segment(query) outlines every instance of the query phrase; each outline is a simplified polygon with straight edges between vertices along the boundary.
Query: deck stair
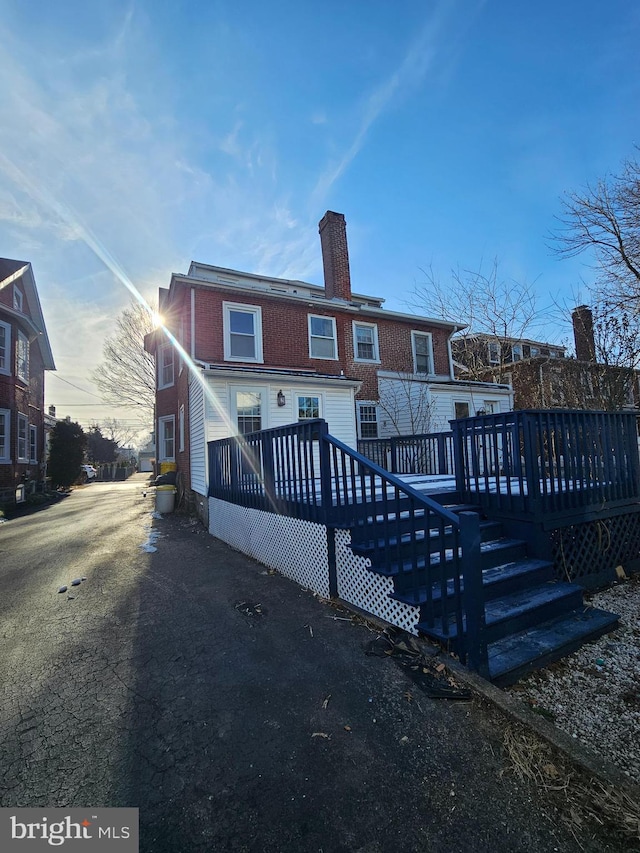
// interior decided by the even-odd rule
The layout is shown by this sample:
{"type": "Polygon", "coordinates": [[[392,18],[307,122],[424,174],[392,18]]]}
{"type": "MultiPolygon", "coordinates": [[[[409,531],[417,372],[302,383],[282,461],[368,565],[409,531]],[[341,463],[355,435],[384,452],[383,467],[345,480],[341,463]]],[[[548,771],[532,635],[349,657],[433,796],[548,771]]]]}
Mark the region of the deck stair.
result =
{"type": "MultiPolygon", "coordinates": [[[[453,512],[476,511],[481,517],[481,561],[490,680],[501,686],[513,683],[528,672],[548,664],[574,651],[583,644],[615,629],[619,616],[584,605],[582,588],[576,584],[554,580],[554,568],[551,562],[529,557],[525,541],[505,537],[501,523],[485,518],[478,507],[447,502],[439,495],[440,502],[453,512]]],[[[354,554],[371,559],[371,571],[392,578],[394,585],[393,598],[421,608],[417,629],[455,653],[459,645],[454,616],[445,630],[435,617],[443,613],[444,598],[454,600],[451,529],[443,531],[427,527],[419,513],[384,516],[377,506],[370,516],[351,528],[352,550],[354,554]],[[433,568],[439,575],[442,560],[452,568],[443,574],[449,581],[435,584],[433,568]]],[[[464,592],[464,580],[459,578],[460,589],[464,592]]],[[[447,606],[444,612],[451,612],[452,606],[447,606]]]]}

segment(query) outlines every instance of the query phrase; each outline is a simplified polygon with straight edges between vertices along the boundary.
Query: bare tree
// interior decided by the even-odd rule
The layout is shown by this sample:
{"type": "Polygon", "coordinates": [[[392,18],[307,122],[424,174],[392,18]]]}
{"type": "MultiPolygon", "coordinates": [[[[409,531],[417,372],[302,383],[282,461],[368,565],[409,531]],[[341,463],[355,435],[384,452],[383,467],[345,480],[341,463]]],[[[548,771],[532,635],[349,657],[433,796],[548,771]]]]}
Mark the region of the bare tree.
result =
{"type": "Polygon", "coordinates": [[[411,373],[403,373],[399,372],[392,377],[379,378],[380,390],[379,407],[390,423],[396,435],[413,435],[432,432],[434,405],[429,393],[428,384],[414,380],[415,376],[411,373]]]}
{"type": "Polygon", "coordinates": [[[561,257],[573,257],[586,252],[593,252],[597,277],[597,287],[610,306],[638,312],[640,295],[640,162],[631,158],[623,163],[621,173],[607,176],[593,185],[588,185],[581,191],[567,193],[563,201],[563,211],[558,232],[552,236],[555,250],[561,257]]]}
{"type": "Polygon", "coordinates": [[[115,405],[136,410],[142,421],[148,423],[152,422],[156,385],[154,356],[144,350],[144,336],[153,331],[153,323],[151,311],[145,306],[137,302],[133,302],[130,306],[122,311],[116,321],[116,332],[106,339],[103,348],[103,360],[97,369],[92,372],[92,378],[98,387],[104,400],[115,405]]]}
{"type": "Polygon", "coordinates": [[[510,368],[510,347],[504,346],[505,339],[521,340],[529,337],[543,317],[532,284],[503,278],[499,275],[499,265],[496,257],[487,269],[470,270],[452,269],[448,280],[443,283],[430,267],[424,271],[425,282],[416,286],[411,303],[423,313],[466,325],[453,339],[454,359],[462,363],[466,377],[472,380],[485,378],[489,367],[488,345],[494,343],[495,358],[490,366],[497,381],[502,381],[504,375],[510,368]]]}

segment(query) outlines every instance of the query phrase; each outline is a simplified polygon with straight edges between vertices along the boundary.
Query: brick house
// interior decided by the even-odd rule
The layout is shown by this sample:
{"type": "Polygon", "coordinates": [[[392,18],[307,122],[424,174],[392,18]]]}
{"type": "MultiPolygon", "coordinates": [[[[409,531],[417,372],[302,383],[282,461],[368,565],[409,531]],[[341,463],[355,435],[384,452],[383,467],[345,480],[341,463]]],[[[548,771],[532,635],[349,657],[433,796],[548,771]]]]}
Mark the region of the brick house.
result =
{"type": "Polygon", "coordinates": [[[450,341],[460,324],[384,310],[381,298],[352,292],[344,215],[328,211],[319,224],[324,272],[324,286],[269,277],[193,262],[187,274],[173,274],[168,289],[160,289],[159,304],[165,328],[147,337],[146,348],[156,356],[157,375],[156,416],[158,461],[175,461],[187,487],[200,496],[199,505],[206,505],[206,441],[317,417],[325,418],[333,435],[355,448],[358,438],[449,429],[449,419],[472,414],[490,399],[498,412],[511,409],[511,392],[507,387],[487,383],[460,381],[454,379],[450,341]]]}
{"type": "Polygon", "coordinates": [[[0,500],[19,499],[45,477],[44,372],[55,368],[31,264],[26,262],[0,258],[0,500]]]}
{"type": "Polygon", "coordinates": [[[592,311],[583,304],[572,311],[575,357],[567,357],[565,346],[530,340],[484,334],[462,336],[452,341],[452,351],[458,377],[472,376],[476,379],[505,383],[513,387],[513,409],[533,409],[562,408],[594,410],[640,409],[640,373],[631,365],[603,363],[597,359],[592,311]]]}

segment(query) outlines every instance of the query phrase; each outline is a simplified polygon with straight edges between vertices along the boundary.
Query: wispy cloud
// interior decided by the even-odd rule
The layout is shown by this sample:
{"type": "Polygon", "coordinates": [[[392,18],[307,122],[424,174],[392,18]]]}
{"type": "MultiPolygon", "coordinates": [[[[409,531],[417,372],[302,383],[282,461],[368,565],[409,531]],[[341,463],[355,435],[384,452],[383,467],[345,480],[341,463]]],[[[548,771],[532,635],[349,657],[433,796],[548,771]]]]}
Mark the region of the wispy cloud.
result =
{"type": "Polygon", "coordinates": [[[315,206],[321,205],[331,188],[345,172],[362,149],[373,125],[400,98],[413,90],[423,82],[430,69],[434,68],[439,60],[441,50],[446,44],[445,31],[451,20],[455,0],[441,0],[433,9],[418,34],[409,46],[401,63],[392,73],[367,95],[361,108],[361,116],[358,128],[351,142],[338,160],[330,164],[320,177],[313,191],[312,200],[315,206]]]}

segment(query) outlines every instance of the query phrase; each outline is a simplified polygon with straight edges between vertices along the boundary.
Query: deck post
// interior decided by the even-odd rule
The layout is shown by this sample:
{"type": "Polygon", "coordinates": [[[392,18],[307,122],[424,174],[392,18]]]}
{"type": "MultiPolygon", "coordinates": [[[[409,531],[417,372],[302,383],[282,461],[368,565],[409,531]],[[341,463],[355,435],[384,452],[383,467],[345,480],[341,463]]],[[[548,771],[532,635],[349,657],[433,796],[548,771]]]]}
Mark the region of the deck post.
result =
{"type": "Polygon", "coordinates": [[[466,621],[466,648],[467,666],[485,678],[489,677],[484,594],[482,579],[481,554],[481,540],[479,514],[471,512],[460,512],[460,541],[462,553],[462,573],[464,588],[463,598],[466,621]]]}
{"type": "Polygon", "coordinates": [[[335,530],[333,526],[333,505],[330,446],[325,437],[328,435],[328,426],[325,420],[319,420],[318,425],[320,475],[322,513],[326,530],[327,544],[328,574],[329,594],[331,598],[338,598],[337,569],[335,538],[335,530]]]}

